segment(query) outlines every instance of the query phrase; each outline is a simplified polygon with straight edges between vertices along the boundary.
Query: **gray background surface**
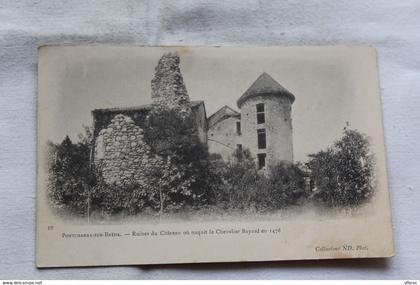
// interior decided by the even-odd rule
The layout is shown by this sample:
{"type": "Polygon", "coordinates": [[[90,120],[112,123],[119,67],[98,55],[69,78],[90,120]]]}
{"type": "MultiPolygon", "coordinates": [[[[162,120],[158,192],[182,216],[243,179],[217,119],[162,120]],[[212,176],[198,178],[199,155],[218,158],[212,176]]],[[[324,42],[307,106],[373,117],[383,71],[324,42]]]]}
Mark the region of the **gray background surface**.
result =
{"type": "Polygon", "coordinates": [[[63,278],[90,279],[218,278],[333,279],[377,279],[388,278],[397,279],[420,278],[420,161],[420,1],[368,1],[364,0],[306,1],[147,1],[41,0],[23,1],[1,0],[0,8],[0,278],[59,279],[63,278]],[[380,77],[396,248],[397,255],[391,259],[281,262],[124,267],[50,269],[36,270],[34,262],[35,235],[36,79],[37,46],[63,43],[101,43],[159,45],[308,45],[359,44],[376,46],[378,52],[380,77]]]}

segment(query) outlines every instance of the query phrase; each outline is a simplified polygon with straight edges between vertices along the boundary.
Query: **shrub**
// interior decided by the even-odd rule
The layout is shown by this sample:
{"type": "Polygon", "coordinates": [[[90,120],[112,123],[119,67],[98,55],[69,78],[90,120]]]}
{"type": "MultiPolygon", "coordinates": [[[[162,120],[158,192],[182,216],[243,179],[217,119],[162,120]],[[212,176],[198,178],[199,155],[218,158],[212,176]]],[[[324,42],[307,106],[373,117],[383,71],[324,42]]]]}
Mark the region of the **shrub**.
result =
{"type": "Polygon", "coordinates": [[[159,205],[156,191],[151,188],[142,187],[134,183],[129,183],[125,185],[106,184],[102,179],[99,179],[98,183],[91,188],[90,199],[92,207],[92,211],[96,211],[105,214],[113,215],[122,213],[126,215],[135,215],[149,210],[152,211],[156,211],[159,205]]]}
{"type": "Polygon", "coordinates": [[[145,134],[145,140],[151,146],[154,153],[163,158],[164,163],[162,166],[154,168],[152,176],[156,178],[156,185],[160,185],[158,190],[161,197],[161,211],[168,209],[176,210],[186,205],[195,206],[201,205],[209,201],[211,193],[210,189],[216,177],[210,171],[210,159],[207,146],[200,142],[196,127],[191,116],[182,117],[176,110],[159,108],[151,111],[146,121],[145,134]]]}
{"type": "Polygon", "coordinates": [[[90,171],[89,160],[90,149],[89,145],[84,142],[73,144],[67,135],[61,144],[48,143],[48,169],[49,175],[48,179],[47,192],[50,201],[55,208],[63,209],[78,215],[83,215],[87,213],[87,193],[90,187],[94,182],[94,178],[90,171]]]}
{"type": "Polygon", "coordinates": [[[281,162],[273,167],[271,167],[269,175],[259,180],[258,187],[260,191],[259,195],[256,198],[259,211],[269,211],[281,209],[294,205],[306,198],[304,175],[302,170],[294,164],[287,162],[281,162]]]}
{"type": "Polygon", "coordinates": [[[270,168],[270,173],[264,173],[258,172],[253,158],[248,149],[241,152],[237,150],[233,155],[234,159],[230,163],[226,164],[222,167],[223,171],[219,171],[223,178],[223,184],[219,186],[216,196],[216,204],[226,209],[235,209],[241,211],[251,211],[266,212],[278,210],[293,205],[306,196],[304,189],[305,186],[303,172],[295,165],[291,163],[280,163],[274,167],[270,168]]]}
{"type": "Polygon", "coordinates": [[[316,188],[316,199],[324,204],[332,207],[347,206],[351,207],[360,205],[368,200],[374,194],[373,161],[373,156],[370,151],[369,144],[367,137],[355,130],[344,128],[344,132],[342,138],[334,143],[333,147],[315,154],[310,155],[310,160],[307,164],[312,173],[316,188]]]}
{"type": "Polygon", "coordinates": [[[218,169],[218,173],[222,178],[222,182],[216,190],[215,197],[216,205],[226,209],[234,209],[243,211],[249,209],[254,202],[256,187],[256,182],[258,176],[255,164],[248,150],[245,150],[241,153],[237,151],[233,154],[234,159],[229,163],[225,163],[217,162],[219,167],[218,169]]]}

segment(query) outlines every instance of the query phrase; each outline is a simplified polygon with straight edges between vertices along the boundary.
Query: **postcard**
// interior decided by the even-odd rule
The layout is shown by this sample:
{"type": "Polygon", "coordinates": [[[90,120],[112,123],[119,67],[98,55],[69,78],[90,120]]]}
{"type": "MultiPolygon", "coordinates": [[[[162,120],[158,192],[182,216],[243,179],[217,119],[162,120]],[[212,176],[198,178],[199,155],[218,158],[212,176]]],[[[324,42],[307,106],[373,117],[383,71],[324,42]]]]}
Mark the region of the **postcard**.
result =
{"type": "Polygon", "coordinates": [[[39,49],[38,75],[37,208],[36,259],[37,267],[49,267],[257,261],[389,257],[394,255],[390,204],[376,55],[375,48],[358,46],[290,47],[202,47],[172,46],[164,47],[86,45],[82,46],[44,46],[39,49]]]}

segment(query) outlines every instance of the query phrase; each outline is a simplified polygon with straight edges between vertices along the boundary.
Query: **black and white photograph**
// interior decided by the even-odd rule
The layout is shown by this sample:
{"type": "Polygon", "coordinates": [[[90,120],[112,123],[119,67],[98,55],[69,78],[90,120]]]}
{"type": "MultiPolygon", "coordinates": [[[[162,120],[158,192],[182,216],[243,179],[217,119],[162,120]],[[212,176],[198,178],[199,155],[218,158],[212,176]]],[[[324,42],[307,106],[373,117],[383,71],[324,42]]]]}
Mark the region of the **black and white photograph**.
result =
{"type": "Polygon", "coordinates": [[[286,284],[383,284],[415,285],[420,283],[420,0],[389,1],[383,0],[303,0],[281,1],[245,0],[118,0],[0,0],[0,285],[42,285],[65,283],[119,284],[178,283],[272,283],[279,279],[286,284]]]}
{"type": "MultiPolygon", "coordinates": [[[[152,243],[168,243],[170,247],[177,247],[177,241],[164,241],[166,237],[195,239],[194,247],[218,243],[228,248],[235,235],[238,243],[257,243],[262,240],[269,243],[287,245],[293,237],[296,241],[294,253],[276,252],[269,256],[239,254],[236,248],[219,258],[203,250],[196,258],[173,256],[166,259],[147,252],[139,260],[145,263],[175,263],[189,261],[215,261],[247,258],[251,260],[390,256],[393,252],[389,202],[375,50],[369,47],[186,47],[46,46],[39,49],[38,154],[38,226],[47,230],[49,245],[54,241],[53,229],[62,228],[56,237],[63,244],[82,240],[90,229],[109,227],[115,229],[103,234],[118,239],[142,236],[152,243]],[[346,230],[337,234],[331,224],[338,224],[346,230]],[[377,234],[384,237],[381,243],[370,244],[377,234]],[[304,233],[308,228],[317,228],[310,234],[304,233]],[[348,241],[339,241],[347,235],[348,241]],[[366,227],[373,232],[363,232],[366,227]]],[[[39,254],[47,256],[46,243],[41,230],[38,234],[39,254]]],[[[91,264],[109,262],[87,258],[91,264]]],[[[84,261],[76,260],[71,265],[86,265],[84,261]]],[[[137,258],[127,257],[123,263],[130,263],[137,258]]]]}

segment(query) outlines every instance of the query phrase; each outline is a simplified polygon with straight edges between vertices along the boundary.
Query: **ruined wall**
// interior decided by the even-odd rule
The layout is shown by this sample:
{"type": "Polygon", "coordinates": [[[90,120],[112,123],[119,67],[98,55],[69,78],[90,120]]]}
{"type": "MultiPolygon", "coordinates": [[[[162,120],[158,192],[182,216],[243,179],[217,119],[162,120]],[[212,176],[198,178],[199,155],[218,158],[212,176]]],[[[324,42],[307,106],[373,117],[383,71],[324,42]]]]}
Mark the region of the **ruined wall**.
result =
{"type": "Polygon", "coordinates": [[[151,105],[142,105],[144,106],[122,108],[98,109],[92,111],[94,130],[94,136],[96,137],[102,129],[106,128],[111,122],[111,121],[115,116],[120,114],[131,118],[138,127],[144,128],[145,122],[146,122],[146,118],[152,107],[151,105]]]}
{"type": "MultiPolygon", "coordinates": [[[[99,132],[100,131],[105,128],[109,125],[111,121],[116,115],[121,114],[131,118],[137,126],[144,128],[146,123],[146,119],[153,106],[152,104],[148,104],[144,105],[131,107],[119,108],[97,109],[93,110],[92,113],[94,129],[94,136],[97,137],[99,132]]],[[[199,131],[200,140],[205,144],[207,140],[207,122],[205,106],[203,101],[192,101],[190,102],[192,114],[195,120],[197,127],[199,131]]]]}
{"type": "Polygon", "coordinates": [[[197,128],[197,131],[200,142],[207,144],[207,121],[205,108],[204,103],[199,103],[201,104],[194,105],[192,109],[192,113],[195,124],[197,128]]]}
{"type": "Polygon", "coordinates": [[[157,109],[176,109],[182,117],[187,117],[191,112],[191,108],[190,99],[187,92],[179,66],[180,60],[179,56],[173,53],[167,53],[161,57],[155,69],[155,75],[151,82],[153,106],[157,109]]]}
{"type": "Polygon", "coordinates": [[[114,117],[106,128],[101,130],[95,142],[95,165],[101,173],[106,183],[120,185],[133,183],[137,183],[141,185],[147,185],[147,170],[154,165],[158,165],[162,162],[152,154],[150,146],[145,143],[143,139],[143,129],[136,125],[130,117],[119,114],[114,117]]]}

